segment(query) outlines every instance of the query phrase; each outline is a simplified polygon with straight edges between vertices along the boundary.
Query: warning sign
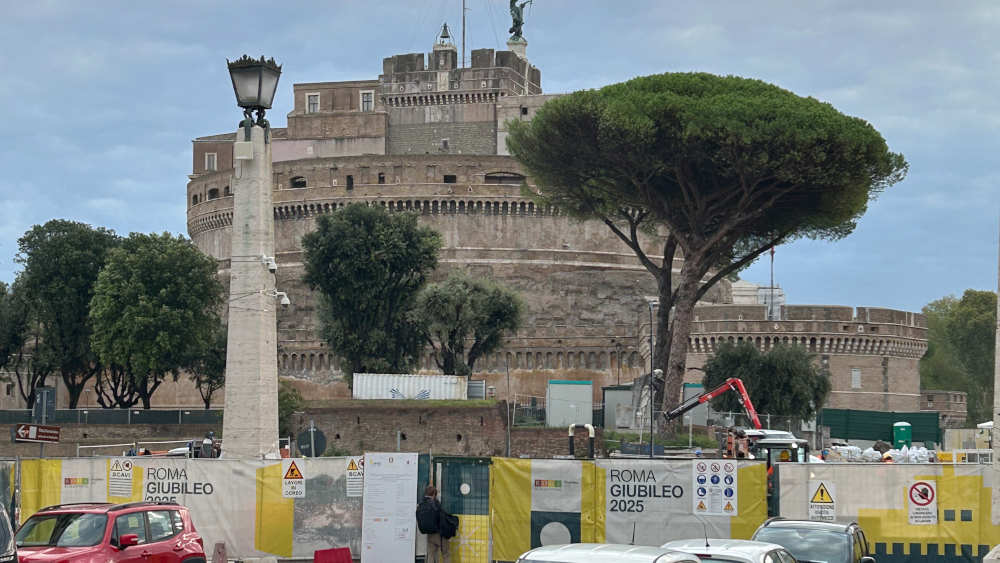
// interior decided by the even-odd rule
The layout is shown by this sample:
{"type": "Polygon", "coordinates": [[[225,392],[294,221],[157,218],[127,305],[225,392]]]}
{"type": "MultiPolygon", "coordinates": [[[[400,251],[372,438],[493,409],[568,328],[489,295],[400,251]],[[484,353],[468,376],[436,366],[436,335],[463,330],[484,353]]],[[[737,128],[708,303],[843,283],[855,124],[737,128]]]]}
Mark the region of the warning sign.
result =
{"type": "Polygon", "coordinates": [[[737,463],[730,461],[716,461],[708,462],[698,461],[692,464],[692,504],[693,512],[709,515],[737,515],[738,497],[737,474],[737,463]]]}
{"type": "Polygon", "coordinates": [[[133,491],[133,462],[128,459],[116,458],[111,460],[108,478],[108,496],[117,497],[131,498],[133,491]]]}
{"type": "Polygon", "coordinates": [[[909,523],[912,525],[935,525],[938,523],[936,489],[936,481],[916,481],[911,484],[907,491],[909,512],[909,523]]]}
{"type": "Polygon", "coordinates": [[[358,457],[349,457],[346,472],[346,497],[360,497],[363,495],[364,475],[364,459],[362,455],[358,457]]]}
{"type": "Polygon", "coordinates": [[[282,481],[282,494],[283,498],[305,498],[305,485],[306,481],[295,460],[283,460],[282,463],[283,476],[282,481]]]}
{"type": "Polygon", "coordinates": [[[809,481],[809,488],[811,494],[808,506],[808,514],[810,520],[834,522],[836,517],[835,484],[831,482],[817,481],[809,481]]]}

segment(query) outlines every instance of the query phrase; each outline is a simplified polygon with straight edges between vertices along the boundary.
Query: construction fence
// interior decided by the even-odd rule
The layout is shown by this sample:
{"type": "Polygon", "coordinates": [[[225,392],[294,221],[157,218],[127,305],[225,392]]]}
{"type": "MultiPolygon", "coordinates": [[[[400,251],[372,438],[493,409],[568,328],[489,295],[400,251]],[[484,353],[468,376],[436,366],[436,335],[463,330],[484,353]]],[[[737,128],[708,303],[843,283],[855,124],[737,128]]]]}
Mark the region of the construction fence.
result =
{"type": "MultiPolygon", "coordinates": [[[[585,460],[439,457],[416,456],[414,509],[426,482],[436,483],[445,510],[460,517],[459,534],[449,542],[452,562],[512,561],[529,549],[550,543],[597,542],[657,545],[670,540],[704,536],[749,538],[767,516],[767,474],[764,462],[711,459],[607,459],[585,460]]],[[[232,560],[260,557],[311,558],[315,550],[347,546],[358,559],[364,549],[362,530],[365,508],[359,482],[365,478],[357,457],[257,461],[136,457],[122,458],[23,459],[19,462],[0,460],[0,500],[9,508],[15,489],[19,488],[20,521],[48,505],[78,502],[174,501],[188,506],[208,549],[223,541],[232,560]],[[295,462],[305,482],[301,498],[288,498],[281,487],[290,462],[295,462]]],[[[775,494],[781,516],[860,522],[880,563],[915,563],[919,560],[973,563],[1000,541],[1000,528],[992,511],[992,469],[978,464],[778,464],[775,494]]],[[[413,532],[413,550],[417,557],[425,552],[424,536],[413,532]]]]}

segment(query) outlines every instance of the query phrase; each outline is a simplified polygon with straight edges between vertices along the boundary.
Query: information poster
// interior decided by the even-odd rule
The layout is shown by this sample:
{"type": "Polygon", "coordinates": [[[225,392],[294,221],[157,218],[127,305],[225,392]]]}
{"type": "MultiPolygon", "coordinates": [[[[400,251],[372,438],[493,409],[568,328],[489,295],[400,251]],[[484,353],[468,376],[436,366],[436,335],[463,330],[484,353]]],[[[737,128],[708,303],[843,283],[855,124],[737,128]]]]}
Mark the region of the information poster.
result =
{"type": "Polygon", "coordinates": [[[361,563],[382,563],[390,561],[413,561],[415,556],[416,508],[418,469],[418,453],[366,453],[364,457],[363,511],[361,563]]]}
{"type": "Polygon", "coordinates": [[[697,515],[721,515],[734,516],[738,515],[737,472],[737,460],[723,460],[700,460],[695,462],[693,468],[693,480],[692,487],[695,493],[692,497],[693,513],[697,515]]]}

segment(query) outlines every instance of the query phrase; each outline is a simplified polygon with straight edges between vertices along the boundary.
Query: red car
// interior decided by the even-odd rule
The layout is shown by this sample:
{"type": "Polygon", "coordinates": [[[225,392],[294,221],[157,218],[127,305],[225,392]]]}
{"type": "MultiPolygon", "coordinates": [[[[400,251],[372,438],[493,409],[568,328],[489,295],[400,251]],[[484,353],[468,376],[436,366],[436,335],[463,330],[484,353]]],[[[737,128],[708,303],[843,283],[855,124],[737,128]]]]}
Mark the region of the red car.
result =
{"type": "Polygon", "coordinates": [[[202,537],[197,532],[185,507],[171,503],[136,502],[125,504],[113,505],[109,503],[77,503],[52,506],[42,509],[27,520],[15,535],[19,563],[67,563],[71,562],[104,563],[206,563],[202,537]]]}

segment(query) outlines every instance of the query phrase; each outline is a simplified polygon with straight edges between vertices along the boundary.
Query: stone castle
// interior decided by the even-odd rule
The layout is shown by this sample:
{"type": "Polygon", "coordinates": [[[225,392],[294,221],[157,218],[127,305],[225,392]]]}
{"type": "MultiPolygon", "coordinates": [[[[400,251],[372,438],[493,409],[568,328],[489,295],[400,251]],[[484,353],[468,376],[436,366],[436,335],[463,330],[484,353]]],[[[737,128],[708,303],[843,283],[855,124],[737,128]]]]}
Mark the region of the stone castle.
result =
{"type": "MultiPolygon", "coordinates": [[[[275,245],[278,289],[288,293],[293,305],[278,313],[279,374],[296,380],[314,398],[348,396],[338,361],[320,337],[314,297],[304,283],[300,238],[314,228],[315,217],[356,202],[420,214],[421,221],[441,232],[444,242],[437,279],[455,267],[499,281],[519,291],[528,307],[522,329],[506,338],[504,350],[481,360],[474,371],[504,395],[507,367],[511,372],[512,392],[543,397],[548,378],[592,379],[600,401],[600,386],[630,381],[648,370],[648,336],[650,328],[646,296],[655,295],[655,283],[630,250],[601,223],[576,221],[521,195],[521,183],[532,181],[505,149],[506,122],[530,119],[552,95],[542,94],[540,70],[528,62],[524,42],[510,42],[510,51],[472,50],[470,66],[460,67],[456,47],[444,36],[428,52],[388,56],[377,79],[294,84],[294,108],[287,116],[287,127],[273,129],[275,245]]],[[[689,365],[697,369],[722,341],[747,339],[765,349],[777,342],[799,343],[815,353],[832,378],[834,391],[827,406],[916,411],[919,407],[918,361],[926,347],[926,322],[920,314],[868,307],[796,306],[749,301],[725,281],[699,306],[690,340],[689,365]]],[[[224,279],[228,273],[232,216],[233,132],[193,140],[193,169],[187,189],[189,235],[200,249],[219,260],[224,279]]],[[[701,371],[689,371],[691,381],[700,381],[701,371]]],[[[435,371],[429,358],[422,368],[435,371]]]]}

